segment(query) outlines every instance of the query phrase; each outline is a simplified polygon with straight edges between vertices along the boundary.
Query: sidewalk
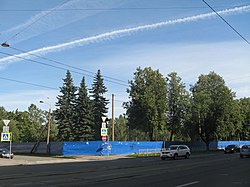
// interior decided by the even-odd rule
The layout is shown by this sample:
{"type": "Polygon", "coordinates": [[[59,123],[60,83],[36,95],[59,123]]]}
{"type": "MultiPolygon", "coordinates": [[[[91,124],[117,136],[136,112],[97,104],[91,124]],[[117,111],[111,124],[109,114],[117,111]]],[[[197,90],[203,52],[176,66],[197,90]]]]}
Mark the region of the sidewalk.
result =
{"type": "Polygon", "coordinates": [[[13,159],[0,158],[0,167],[3,166],[23,165],[27,165],[46,164],[61,163],[74,162],[78,162],[95,161],[114,160],[124,158],[130,158],[125,155],[121,155],[103,156],[78,156],[71,158],[61,158],[47,157],[31,156],[15,155],[13,159]]]}

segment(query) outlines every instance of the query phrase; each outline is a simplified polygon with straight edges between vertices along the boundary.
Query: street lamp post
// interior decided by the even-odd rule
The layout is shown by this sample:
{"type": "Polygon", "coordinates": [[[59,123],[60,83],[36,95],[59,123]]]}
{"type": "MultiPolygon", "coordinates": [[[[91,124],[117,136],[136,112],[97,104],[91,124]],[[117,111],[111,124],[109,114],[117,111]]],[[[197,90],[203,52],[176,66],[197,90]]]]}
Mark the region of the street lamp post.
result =
{"type": "Polygon", "coordinates": [[[47,150],[47,154],[50,154],[50,134],[51,120],[51,105],[48,103],[43,102],[45,101],[41,101],[39,102],[45,104],[49,105],[49,110],[48,119],[48,123],[47,138],[46,146],[47,150]]]}

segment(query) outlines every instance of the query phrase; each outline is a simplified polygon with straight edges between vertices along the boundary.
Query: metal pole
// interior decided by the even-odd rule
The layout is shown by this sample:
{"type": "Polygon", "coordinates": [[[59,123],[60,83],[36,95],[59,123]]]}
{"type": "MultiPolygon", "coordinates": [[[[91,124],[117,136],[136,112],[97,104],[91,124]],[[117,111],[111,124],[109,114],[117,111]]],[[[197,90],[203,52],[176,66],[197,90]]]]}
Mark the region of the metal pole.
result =
{"type": "Polygon", "coordinates": [[[114,132],[114,94],[112,94],[112,141],[114,141],[114,135],[115,137],[114,132]]]}
{"type": "Polygon", "coordinates": [[[50,134],[51,120],[51,108],[49,108],[48,121],[48,125],[47,140],[47,154],[50,154],[50,134]]]}
{"type": "Polygon", "coordinates": [[[10,150],[8,151],[10,151],[9,155],[9,159],[11,159],[11,153],[12,149],[11,151],[12,139],[12,133],[10,133],[10,150]]]}

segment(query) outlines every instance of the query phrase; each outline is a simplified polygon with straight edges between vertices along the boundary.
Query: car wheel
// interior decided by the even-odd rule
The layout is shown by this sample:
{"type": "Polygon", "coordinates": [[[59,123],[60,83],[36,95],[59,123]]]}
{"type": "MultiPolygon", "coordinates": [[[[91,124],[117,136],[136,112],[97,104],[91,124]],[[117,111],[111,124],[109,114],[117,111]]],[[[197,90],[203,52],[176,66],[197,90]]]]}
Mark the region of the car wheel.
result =
{"type": "Polygon", "coordinates": [[[243,156],[244,155],[240,154],[240,158],[243,158],[243,156]]]}
{"type": "Polygon", "coordinates": [[[190,154],[188,153],[186,153],[185,157],[187,160],[190,156],[190,154]]]}
{"type": "Polygon", "coordinates": [[[163,160],[167,159],[165,157],[161,157],[162,161],[163,160]]]}
{"type": "Polygon", "coordinates": [[[178,154],[174,154],[173,160],[174,159],[175,161],[178,157],[178,154]]]}

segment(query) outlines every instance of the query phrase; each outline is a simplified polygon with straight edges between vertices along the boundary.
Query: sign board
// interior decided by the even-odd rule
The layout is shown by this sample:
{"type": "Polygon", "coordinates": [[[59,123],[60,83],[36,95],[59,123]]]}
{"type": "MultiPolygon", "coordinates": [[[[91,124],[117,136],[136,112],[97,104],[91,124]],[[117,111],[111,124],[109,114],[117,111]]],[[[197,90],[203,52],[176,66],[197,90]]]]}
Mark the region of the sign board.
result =
{"type": "Polygon", "coordinates": [[[9,131],[9,126],[3,126],[3,132],[8,133],[9,131]]]}
{"type": "Polygon", "coordinates": [[[3,121],[6,127],[7,125],[8,127],[8,125],[10,121],[11,120],[3,120],[3,121]]]}
{"type": "Polygon", "coordinates": [[[108,129],[106,128],[101,128],[101,136],[107,136],[108,132],[108,129]]]}
{"type": "Polygon", "coordinates": [[[102,124],[102,128],[106,128],[106,123],[103,122],[102,124]]]}
{"type": "Polygon", "coordinates": [[[103,122],[107,121],[106,120],[106,117],[101,117],[103,122]]]}
{"type": "Polygon", "coordinates": [[[10,141],[11,137],[10,133],[1,133],[1,141],[10,141]]]}
{"type": "Polygon", "coordinates": [[[107,136],[102,136],[102,141],[106,141],[107,140],[107,136]]]}

